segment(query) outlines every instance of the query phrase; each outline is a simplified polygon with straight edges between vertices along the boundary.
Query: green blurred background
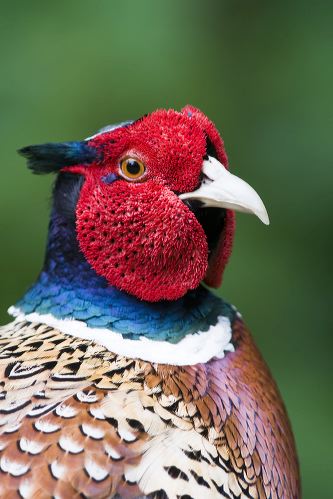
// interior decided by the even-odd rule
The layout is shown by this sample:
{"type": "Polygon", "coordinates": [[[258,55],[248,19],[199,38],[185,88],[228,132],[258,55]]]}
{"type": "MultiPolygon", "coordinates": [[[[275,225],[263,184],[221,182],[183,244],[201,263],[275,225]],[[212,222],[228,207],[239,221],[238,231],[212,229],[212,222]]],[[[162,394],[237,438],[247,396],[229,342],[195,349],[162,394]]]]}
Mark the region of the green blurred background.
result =
{"type": "Polygon", "coordinates": [[[6,308],[18,299],[37,274],[42,263],[48,218],[51,177],[32,176],[15,152],[18,147],[33,143],[80,139],[106,124],[136,117],[160,107],[180,107],[188,103],[198,106],[216,123],[224,138],[233,171],[253,185],[263,197],[271,217],[271,225],[268,229],[253,217],[239,215],[234,251],[220,292],[242,312],[279,384],[293,424],[300,460],[305,498],[331,498],[332,401],[331,396],[332,316],[329,312],[331,295],[332,221],[332,121],[333,66],[332,61],[332,3],[326,2],[322,9],[307,1],[185,1],[121,0],[31,2],[15,1],[1,3],[0,16],[1,77],[0,81],[1,175],[0,196],[1,250],[1,320],[7,322],[6,308]]]}

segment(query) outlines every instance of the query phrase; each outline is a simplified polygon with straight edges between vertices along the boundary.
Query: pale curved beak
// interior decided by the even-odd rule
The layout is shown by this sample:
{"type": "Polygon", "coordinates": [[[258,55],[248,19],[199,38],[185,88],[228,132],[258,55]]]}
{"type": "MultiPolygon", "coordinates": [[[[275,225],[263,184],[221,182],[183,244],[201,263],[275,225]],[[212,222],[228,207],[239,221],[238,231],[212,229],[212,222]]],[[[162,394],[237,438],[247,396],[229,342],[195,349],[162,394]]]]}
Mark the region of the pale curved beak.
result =
{"type": "Polygon", "coordinates": [[[219,207],[247,213],[251,213],[257,216],[264,224],[269,225],[269,219],[267,211],[260,197],[252,187],[240,178],[230,173],[218,160],[213,157],[209,157],[203,164],[202,171],[204,178],[199,188],[192,192],[184,193],[178,196],[183,200],[188,199],[195,199],[200,201],[207,207],[219,207]]]}

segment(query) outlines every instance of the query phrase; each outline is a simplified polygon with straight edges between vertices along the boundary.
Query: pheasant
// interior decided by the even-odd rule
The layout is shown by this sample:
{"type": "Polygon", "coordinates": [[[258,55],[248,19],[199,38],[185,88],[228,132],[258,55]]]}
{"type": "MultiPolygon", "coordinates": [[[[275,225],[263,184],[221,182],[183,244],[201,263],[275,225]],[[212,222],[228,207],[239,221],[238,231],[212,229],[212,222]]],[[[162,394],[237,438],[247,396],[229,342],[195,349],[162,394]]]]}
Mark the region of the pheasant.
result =
{"type": "Polygon", "coordinates": [[[208,287],[218,287],[231,252],[234,229],[234,210],[256,214],[263,223],[268,224],[268,214],[258,194],[244,181],[230,173],[223,142],[213,123],[199,110],[189,105],[180,111],[159,109],[137,120],[106,127],[84,141],[29,146],[19,150],[35,174],[57,173],[54,190],[45,261],[38,279],[17,304],[8,310],[15,320],[0,329],[0,498],[167,498],[171,499],[240,498],[300,498],[298,466],[292,432],[277,388],[237,309],[209,291],[208,287]]]}

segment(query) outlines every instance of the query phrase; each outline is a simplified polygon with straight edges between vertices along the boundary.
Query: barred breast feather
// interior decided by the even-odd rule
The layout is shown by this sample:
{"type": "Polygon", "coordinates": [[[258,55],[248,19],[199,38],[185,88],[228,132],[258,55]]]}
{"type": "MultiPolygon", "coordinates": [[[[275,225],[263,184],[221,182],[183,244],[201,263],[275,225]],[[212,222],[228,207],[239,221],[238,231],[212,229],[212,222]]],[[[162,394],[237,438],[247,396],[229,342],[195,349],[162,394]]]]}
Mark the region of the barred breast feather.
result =
{"type": "Polygon", "coordinates": [[[91,341],[74,338],[46,325],[19,320],[1,328],[0,347],[0,498],[78,498],[141,497],[199,499],[219,497],[232,498],[297,498],[297,462],[291,433],[285,411],[274,382],[242,321],[238,318],[233,325],[233,339],[236,349],[222,358],[191,366],[172,366],[152,363],[117,355],[91,341]]]}

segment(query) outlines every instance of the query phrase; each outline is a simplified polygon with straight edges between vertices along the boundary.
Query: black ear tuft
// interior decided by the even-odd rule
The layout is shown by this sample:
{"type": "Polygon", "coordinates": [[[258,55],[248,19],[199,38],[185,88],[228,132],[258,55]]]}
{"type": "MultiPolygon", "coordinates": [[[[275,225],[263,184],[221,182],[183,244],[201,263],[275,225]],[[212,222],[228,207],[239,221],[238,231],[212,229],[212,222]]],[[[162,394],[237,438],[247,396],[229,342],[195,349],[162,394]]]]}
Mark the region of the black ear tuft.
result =
{"type": "Polygon", "coordinates": [[[84,141],[73,141],[75,142],[53,143],[48,143],[40,145],[34,145],[25,147],[17,151],[28,160],[27,163],[28,167],[36,174],[44,174],[58,171],[64,167],[79,164],[88,164],[98,159],[98,153],[96,149],[91,147],[84,141]]]}

